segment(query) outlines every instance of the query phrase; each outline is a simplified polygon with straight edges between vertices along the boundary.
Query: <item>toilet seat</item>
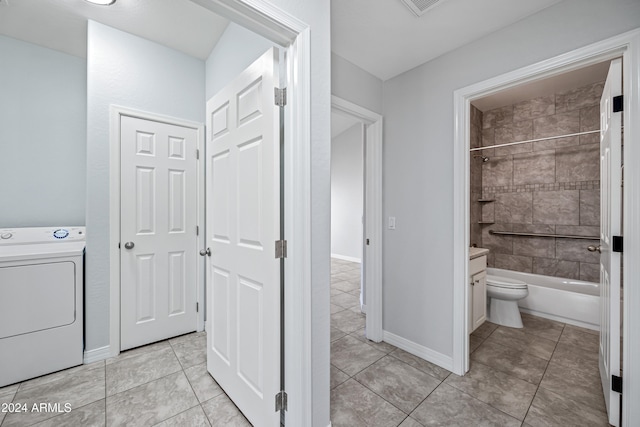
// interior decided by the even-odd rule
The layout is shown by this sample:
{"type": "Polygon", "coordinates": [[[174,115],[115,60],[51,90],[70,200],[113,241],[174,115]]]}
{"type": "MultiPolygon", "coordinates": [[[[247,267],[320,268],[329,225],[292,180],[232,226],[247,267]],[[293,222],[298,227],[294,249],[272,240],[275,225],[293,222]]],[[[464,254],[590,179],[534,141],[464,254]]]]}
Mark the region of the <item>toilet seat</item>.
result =
{"type": "Polygon", "coordinates": [[[501,288],[512,289],[527,289],[527,284],[519,280],[502,277],[490,275],[487,275],[487,285],[501,288]]]}

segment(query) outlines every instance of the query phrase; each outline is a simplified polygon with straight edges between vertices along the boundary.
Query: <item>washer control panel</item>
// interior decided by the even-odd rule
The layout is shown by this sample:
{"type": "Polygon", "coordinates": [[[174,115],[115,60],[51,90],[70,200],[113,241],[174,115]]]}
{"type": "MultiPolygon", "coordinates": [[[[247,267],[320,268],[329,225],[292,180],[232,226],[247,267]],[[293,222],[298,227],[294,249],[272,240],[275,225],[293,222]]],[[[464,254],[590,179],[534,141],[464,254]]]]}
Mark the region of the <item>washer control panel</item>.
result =
{"type": "Polygon", "coordinates": [[[85,241],[86,227],[30,227],[28,228],[22,228],[0,229],[0,246],[12,244],[20,244],[52,243],[70,241],[85,241]]]}

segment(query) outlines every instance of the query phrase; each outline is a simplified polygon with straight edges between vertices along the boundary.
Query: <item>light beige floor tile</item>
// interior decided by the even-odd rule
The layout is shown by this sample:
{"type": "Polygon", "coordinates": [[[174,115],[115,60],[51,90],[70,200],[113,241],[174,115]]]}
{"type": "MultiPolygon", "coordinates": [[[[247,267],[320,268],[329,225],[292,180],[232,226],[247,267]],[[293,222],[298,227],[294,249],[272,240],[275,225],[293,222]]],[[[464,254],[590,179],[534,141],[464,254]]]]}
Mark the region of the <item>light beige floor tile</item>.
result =
{"type": "Polygon", "coordinates": [[[331,327],[330,330],[330,338],[331,342],[333,342],[347,335],[347,333],[333,327],[331,327]]]}
{"type": "Polygon", "coordinates": [[[365,324],[365,320],[363,316],[349,309],[332,314],[331,315],[331,326],[340,330],[346,333],[350,333],[360,329],[364,328],[365,324]]]}
{"type": "Polygon", "coordinates": [[[439,380],[393,357],[386,356],[354,376],[356,380],[407,414],[412,411],[440,384],[439,380]]]}
{"type": "Polygon", "coordinates": [[[410,416],[426,426],[456,426],[493,427],[497,426],[506,427],[519,427],[522,422],[450,386],[443,383],[422,403],[416,409],[410,416]]]}
{"type": "Polygon", "coordinates": [[[180,363],[184,369],[206,362],[206,335],[202,334],[197,334],[187,339],[183,339],[178,341],[171,341],[171,345],[180,363]]]}
{"type": "Polygon", "coordinates": [[[158,427],[181,427],[185,426],[192,427],[210,427],[211,425],[201,406],[197,406],[155,425],[158,427]]]}
{"type": "Polygon", "coordinates": [[[185,373],[198,399],[201,403],[210,399],[223,393],[223,391],[207,370],[206,363],[204,363],[185,369],[185,373]]]}
{"type": "Polygon", "coordinates": [[[52,427],[69,426],[96,427],[105,426],[105,398],[82,407],[73,409],[69,412],[44,421],[34,425],[34,427],[52,427]]]}
{"type": "Polygon", "coordinates": [[[112,396],[107,397],[106,407],[107,415],[107,426],[149,426],[168,419],[195,406],[199,403],[186,377],[182,371],[112,396]]]}
{"type": "Polygon", "coordinates": [[[352,378],[331,391],[331,417],[332,427],[383,427],[396,426],[400,424],[407,415],[385,400],[354,380],[352,378]]]}
{"type": "Polygon", "coordinates": [[[450,374],[450,371],[405,351],[401,349],[398,349],[390,353],[390,355],[414,367],[419,370],[428,374],[442,381],[450,374]]]}
{"type": "Polygon", "coordinates": [[[331,299],[331,303],[340,306],[344,308],[349,308],[357,306],[360,304],[359,299],[355,296],[348,293],[341,293],[343,294],[332,296],[331,299]]]}
{"type": "Polygon", "coordinates": [[[334,288],[343,292],[361,291],[360,290],[361,286],[360,284],[360,280],[361,279],[358,278],[351,280],[346,280],[338,282],[332,286],[334,288]]]}
{"type": "Polygon", "coordinates": [[[520,420],[524,419],[536,392],[537,386],[523,380],[513,377],[482,364],[472,361],[469,371],[462,377],[452,374],[444,382],[449,385],[520,420]]]}
{"type": "Polygon", "coordinates": [[[370,346],[350,336],[346,336],[332,343],[331,348],[331,363],[348,375],[352,376],[364,369],[383,357],[385,353],[381,352],[370,346]]]}
{"type": "Polygon", "coordinates": [[[169,340],[166,340],[128,350],[123,351],[117,356],[107,359],[106,362],[107,365],[125,360],[132,357],[136,357],[142,354],[146,354],[150,353],[164,349],[170,348],[169,340]]]}
{"type": "Polygon", "coordinates": [[[202,406],[207,417],[213,427],[251,427],[251,425],[241,412],[227,396],[226,394],[222,394],[202,404],[202,406]]]}

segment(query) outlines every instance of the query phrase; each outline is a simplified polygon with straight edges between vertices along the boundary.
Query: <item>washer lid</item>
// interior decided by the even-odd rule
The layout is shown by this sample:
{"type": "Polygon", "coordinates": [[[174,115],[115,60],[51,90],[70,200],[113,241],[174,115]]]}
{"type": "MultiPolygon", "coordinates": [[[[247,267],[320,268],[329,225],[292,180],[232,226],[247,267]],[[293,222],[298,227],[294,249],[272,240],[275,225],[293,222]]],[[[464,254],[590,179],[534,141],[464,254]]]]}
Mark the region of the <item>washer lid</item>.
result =
{"type": "Polygon", "coordinates": [[[513,279],[497,276],[491,275],[487,275],[487,284],[493,286],[512,289],[527,289],[527,284],[519,280],[513,279]]]}

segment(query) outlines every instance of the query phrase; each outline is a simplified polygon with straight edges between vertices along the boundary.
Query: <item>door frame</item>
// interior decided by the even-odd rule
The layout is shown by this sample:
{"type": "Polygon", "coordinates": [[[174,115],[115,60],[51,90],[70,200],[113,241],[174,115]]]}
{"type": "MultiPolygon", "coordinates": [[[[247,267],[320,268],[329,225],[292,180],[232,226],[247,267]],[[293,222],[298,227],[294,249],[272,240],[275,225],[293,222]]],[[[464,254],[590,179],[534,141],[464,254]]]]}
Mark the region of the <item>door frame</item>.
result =
{"type": "MultiPolygon", "coordinates": [[[[285,261],[285,314],[287,321],[285,325],[285,389],[288,395],[287,421],[292,425],[311,426],[313,418],[313,387],[312,322],[317,330],[323,314],[312,316],[311,258],[311,32],[309,25],[265,0],[190,0],[195,3],[236,23],[282,46],[286,52],[287,63],[286,67],[287,105],[285,109],[285,185],[285,234],[288,244],[288,255],[285,261]]],[[[109,276],[111,291],[119,277],[119,265],[118,238],[110,234],[110,263],[109,276]]],[[[118,189],[114,187],[113,179],[120,174],[111,160],[110,171],[110,200],[118,200],[118,189]]],[[[115,328],[110,319],[110,346],[119,345],[119,339],[114,341],[120,327],[115,328]]],[[[110,210],[110,230],[119,229],[114,223],[119,214],[110,210]]],[[[327,358],[326,369],[326,399],[329,394],[329,364],[327,358]]],[[[327,331],[326,341],[319,344],[329,352],[329,340],[327,331]]],[[[314,307],[313,311],[324,312],[325,307],[314,307]]],[[[320,373],[315,376],[323,380],[324,375],[320,373]]],[[[328,306],[326,321],[328,331],[328,306]]],[[[113,149],[113,141],[110,135],[110,143],[113,149]]],[[[111,354],[118,352],[110,349],[111,354]]]]}
{"type": "Polygon", "coordinates": [[[640,307],[640,288],[634,285],[640,282],[640,266],[637,262],[640,257],[640,203],[640,123],[632,119],[640,116],[640,29],[636,29],[511,72],[454,91],[454,186],[453,277],[453,372],[463,376],[469,367],[468,338],[468,305],[469,297],[467,288],[469,240],[469,189],[470,107],[471,101],[511,87],[618,57],[623,57],[624,134],[624,184],[623,228],[626,242],[623,255],[625,282],[632,285],[624,287],[623,322],[623,359],[624,363],[623,400],[623,425],[636,425],[640,419],[640,407],[630,403],[640,401],[640,335],[629,333],[640,327],[640,311],[631,308],[640,307]]]}
{"type": "Polygon", "coordinates": [[[382,161],[383,119],[381,115],[332,94],[332,109],[353,117],[364,124],[365,131],[364,136],[365,160],[364,172],[365,194],[363,239],[370,239],[371,244],[363,246],[364,279],[366,302],[366,335],[369,340],[379,342],[383,339],[382,310],[382,239],[383,232],[382,223],[382,161]]]}
{"type": "MultiPolygon", "coordinates": [[[[129,117],[168,124],[196,130],[197,134],[196,148],[200,153],[204,153],[204,124],[163,115],[141,111],[116,105],[110,105],[110,132],[109,136],[110,148],[110,210],[109,214],[110,220],[109,244],[110,260],[110,293],[109,297],[110,329],[110,357],[120,354],[121,344],[120,340],[121,332],[121,306],[120,302],[121,294],[120,259],[121,251],[119,247],[120,241],[121,219],[121,190],[121,117],[129,117]]],[[[197,211],[196,224],[201,230],[196,240],[197,249],[203,247],[204,241],[204,181],[202,176],[204,169],[204,155],[197,160],[196,178],[197,186],[197,211]]],[[[197,289],[197,302],[201,308],[197,314],[196,331],[204,331],[205,317],[205,290],[204,261],[203,257],[197,257],[196,285],[197,289]]]]}

